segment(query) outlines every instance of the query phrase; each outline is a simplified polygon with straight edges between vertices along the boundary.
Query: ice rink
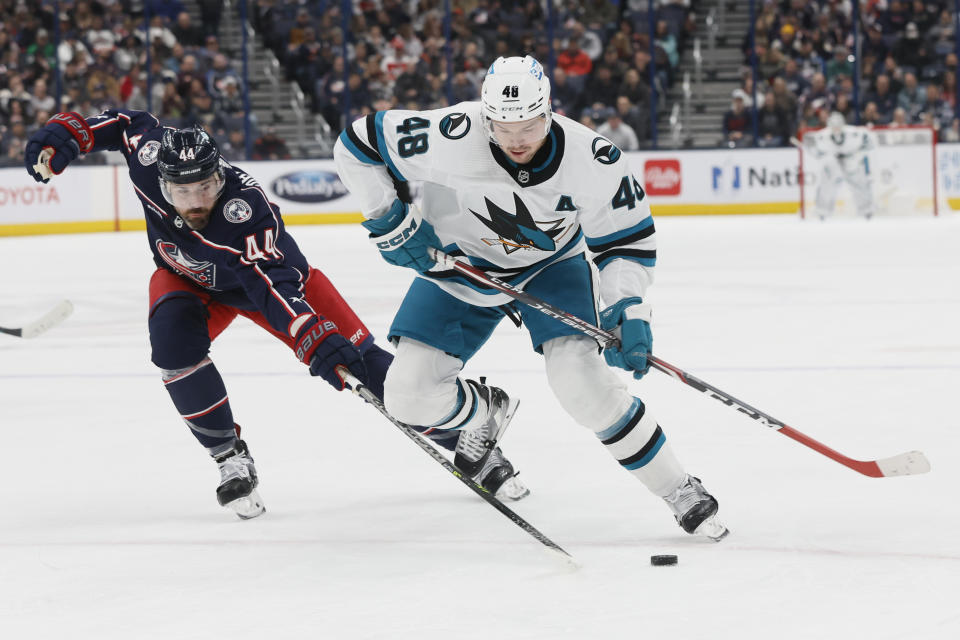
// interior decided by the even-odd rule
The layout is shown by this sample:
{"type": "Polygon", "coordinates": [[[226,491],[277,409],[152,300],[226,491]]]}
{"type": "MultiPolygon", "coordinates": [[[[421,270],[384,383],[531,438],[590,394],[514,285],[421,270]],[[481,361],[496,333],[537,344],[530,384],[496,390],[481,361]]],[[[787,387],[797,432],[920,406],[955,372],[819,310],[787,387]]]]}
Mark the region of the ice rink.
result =
{"type": "MultiPolygon", "coordinates": [[[[144,233],[0,238],[0,326],[33,320],[64,297],[77,307],[66,323],[31,341],[0,334],[0,637],[10,640],[68,638],[127,639],[248,638],[553,640],[558,639],[954,639],[960,636],[960,411],[960,216],[938,218],[807,223],[790,216],[658,218],[658,280],[648,299],[654,306],[654,350],[659,356],[855,459],[874,459],[919,448],[929,457],[933,471],[920,477],[865,478],[656,371],[631,386],[658,419],[684,465],[720,500],[720,515],[733,533],[719,545],[692,538],[679,530],[666,506],[617,465],[591,433],[571,421],[556,405],[526,333],[504,322],[465,373],[485,376],[523,401],[502,446],[534,493],[514,509],[572,554],[583,567],[574,572],[440,468],[370,406],[311,377],[286,348],[242,318],[216,342],[212,351],[257,464],[267,514],[243,523],[216,504],[217,469],[180,421],[149,358],[146,284],[153,267],[144,233]],[[651,567],[651,554],[678,554],[676,567],[651,567]]],[[[327,273],[378,336],[384,335],[411,273],[384,264],[356,225],[290,228],[310,261],[327,273]]]]}

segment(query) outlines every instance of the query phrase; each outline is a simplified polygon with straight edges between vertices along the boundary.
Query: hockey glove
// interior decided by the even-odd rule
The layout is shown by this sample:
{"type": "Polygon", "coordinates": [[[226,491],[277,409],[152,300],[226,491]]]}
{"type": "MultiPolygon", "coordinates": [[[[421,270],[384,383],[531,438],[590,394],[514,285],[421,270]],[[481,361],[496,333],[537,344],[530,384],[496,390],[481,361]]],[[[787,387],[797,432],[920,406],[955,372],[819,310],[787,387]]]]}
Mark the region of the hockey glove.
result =
{"type": "Polygon", "coordinates": [[[604,351],[604,356],[608,365],[617,367],[633,372],[634,378],[639,379],[650,370],[646,355],[652,350],[652,334],[649,323],[651,313],[649,305],[643,304],[640,297],[631,297],[623,299],[602,311],[600,315],[601,328],[619,335],[620,347],[607,347],[604,351]]]}
{"type": "Polygon", "coordinates": [[[396,199],[385,215],[380,218],[361,223],[370,232],[370,239],[380,251],[383,258],[390,264],[411,268],[422,273],[433,267],[436,263],[427,253],[428,247],[441,248],[441,244],[431,224],[423,218],[418,208],[396,199]]]}
{"type": "Polygon", "coordinates": [[[295,345],[295,351],[298,358],[310,367],[311,375],[321,377],[338,390],[344,390],[345,382],[336,371],[336,366],[343,365],[360,381],[367,385],[367,371],[360,352],[353,344],[340,333],[334,323],[318,315],[307,321],[297,334],[295,345]]]}
{"type": "Polygon", "coordinates": [[[74,112],[67,112],[54,115],[45,126],[35,132],[29,137],[25,150],[24,161],[27,171],[36,181],[46,183],[50,179],[38,173],[35,167],[43,150],[49,149],[52,154],[48,159],[48,165],[53,174],[58,175],[63,172],[67,165],[81,154],[90,152],[94,145],[94,135],[92,129],[80,115],[74,112]]]}

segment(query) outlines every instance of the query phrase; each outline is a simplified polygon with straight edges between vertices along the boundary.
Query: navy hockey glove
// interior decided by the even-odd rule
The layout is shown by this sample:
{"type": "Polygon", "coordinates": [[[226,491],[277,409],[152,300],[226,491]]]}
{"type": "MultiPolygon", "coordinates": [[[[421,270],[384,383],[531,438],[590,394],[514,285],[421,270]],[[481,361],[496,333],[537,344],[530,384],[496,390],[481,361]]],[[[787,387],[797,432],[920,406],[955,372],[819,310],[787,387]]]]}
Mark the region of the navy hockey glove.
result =
{"type": "Polygon", "coordinates": [[[368,382],[367,371],[360,352],[353,344],[340,333],[334,323],[320,316],[314,316],[298,331],[295,344],[296,355],[301,361],[309,365],[311,375],[321,377],[338,390],[344,390],[345,382],[336,371],[336,366],[343,365],[357,378],[366,385],[368,382]]]}
{"type": "Polygon", "coordinates": [[[428,247],[441,248],[441,244],[431,224],[423,218],[418,208],[396,199],[385,215],[380,218],[361,223],[370,232],[370,238],[380,251],[383,258],[390,264],[412,268],[421,273],[427,271],[437,263],[427,253],[428,247]]]}
{"type": "Polygon", "coordinates": [[[646,355],[652,350],[652,334],[649,323],[650,309],[648,305],[642,304],[642,299],[637,296],[623,299],[602,311],[600,315],[602,329],[619,334],[621,348],[607,347],[604,351],[604,356],[608,365],[632,371],[634,378],[639,379],[650,370],[646,355]]]}
{"type": "Polygon", "coordinates": [[[29,137],[25,150],[24,161],[27,171],[37,182],[49,182],[49,177],[37,172],[35,167],[45,149],[49,150],[48,166],[54,175],[61,174],[68,164],[82,154],[90,152],[94,145],[94,135],[92,129],[80,115],[74,112],[65,112],[54,115],[45,126],[35,132],[29,137]]]}

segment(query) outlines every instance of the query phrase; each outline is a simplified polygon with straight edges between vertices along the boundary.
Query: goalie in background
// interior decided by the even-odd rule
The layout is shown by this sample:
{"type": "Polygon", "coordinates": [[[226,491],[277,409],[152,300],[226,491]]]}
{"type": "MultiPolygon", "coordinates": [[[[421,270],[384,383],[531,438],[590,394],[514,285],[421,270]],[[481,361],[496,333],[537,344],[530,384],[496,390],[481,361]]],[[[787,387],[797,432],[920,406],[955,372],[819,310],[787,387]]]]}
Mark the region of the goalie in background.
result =
{"type": "Polygon", "coordinates": [[[847,125],[841,112],[832,112],[824,129],[807,134],[804,138],[804,151],[812,155],[820,165],[815,195],[815,213],[822,220],[833,214],[838,192],[842,183],[846,181],[852,194],[857,214],[868,219],[874,215],[876,208],[873,190],[873,178],[870,155],[876,144],[875,134],[865,127],[847,125]]]}

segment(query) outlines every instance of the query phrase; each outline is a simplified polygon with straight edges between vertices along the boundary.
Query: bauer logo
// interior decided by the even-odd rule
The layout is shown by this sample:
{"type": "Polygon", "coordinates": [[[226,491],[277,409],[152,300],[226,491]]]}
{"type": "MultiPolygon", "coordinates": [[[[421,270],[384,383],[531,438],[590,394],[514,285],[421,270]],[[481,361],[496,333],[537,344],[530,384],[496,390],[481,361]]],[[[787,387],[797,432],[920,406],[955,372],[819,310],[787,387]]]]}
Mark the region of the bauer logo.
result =
{"type": "Polygon", "coordinates": [[[680,194],[682,185],[680,162],[675,159],[655,159],[644,162],[644,181],[646,193],[652,196],[675,196],[680,194]]]}
{"type": "Polygon", "coordinates": [[[336,173],[324,171],[301,171],[285,174],[275,179],[271,184],[271,191],[280,198],[296,202],[314,203],[330,201],[347,195],[347,190],[336,173]]]}

